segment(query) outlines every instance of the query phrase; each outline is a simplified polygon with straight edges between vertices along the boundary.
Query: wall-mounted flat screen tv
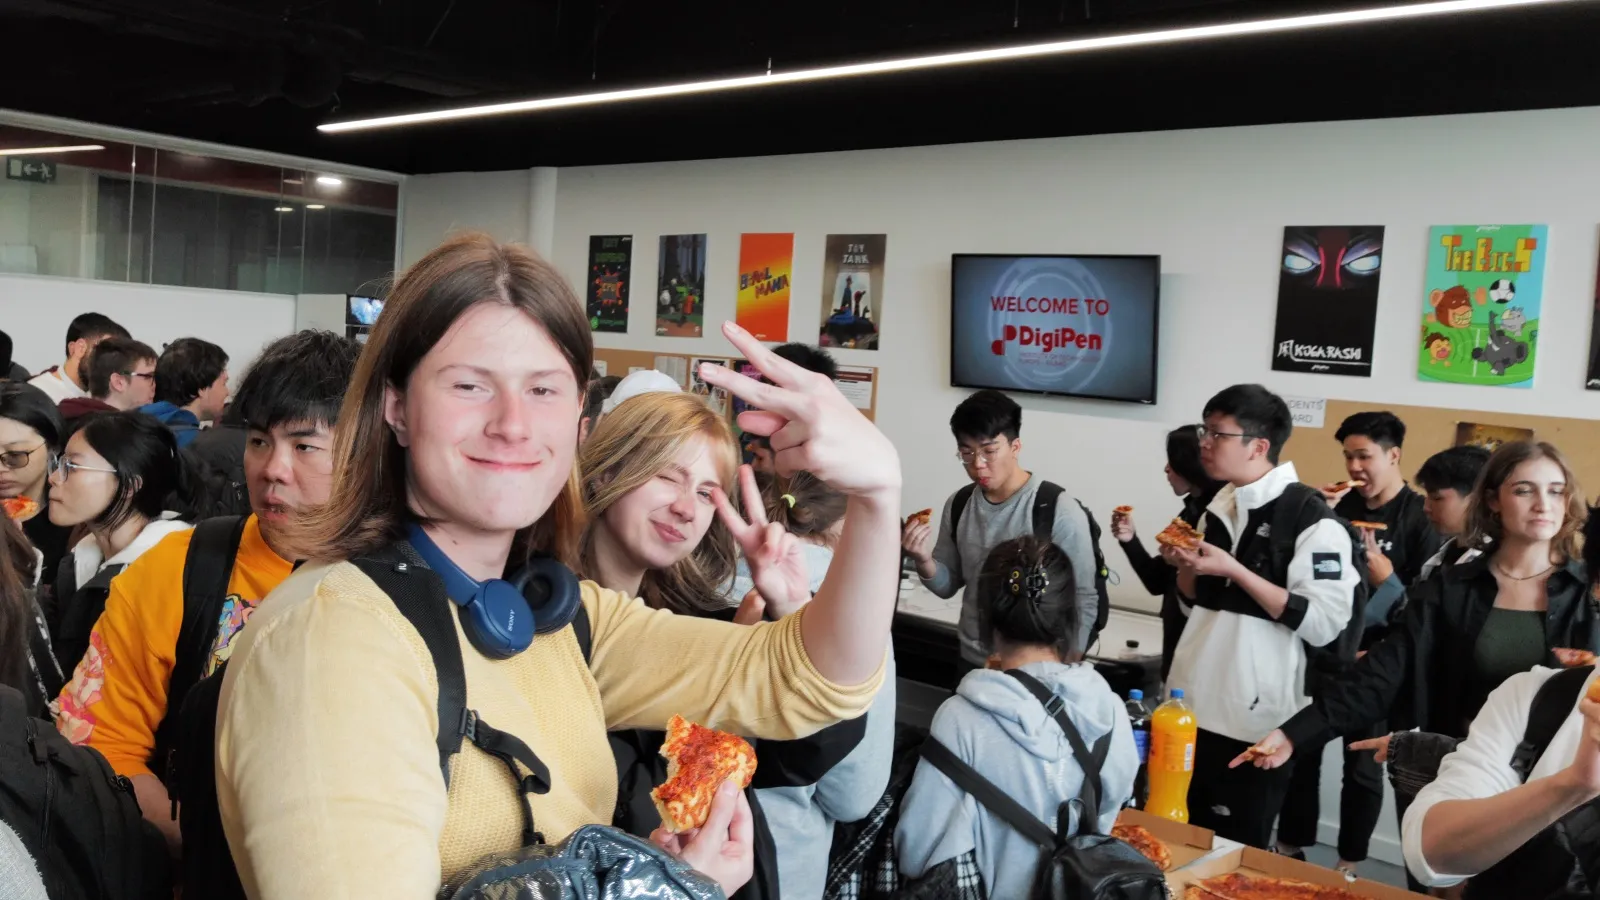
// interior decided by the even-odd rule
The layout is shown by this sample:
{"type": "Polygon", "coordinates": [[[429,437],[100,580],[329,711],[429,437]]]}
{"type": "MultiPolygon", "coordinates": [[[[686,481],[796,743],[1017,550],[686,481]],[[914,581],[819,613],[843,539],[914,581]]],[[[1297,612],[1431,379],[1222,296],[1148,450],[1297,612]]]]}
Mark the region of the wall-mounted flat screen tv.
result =
{"type": "Polygon", "coordinates": [[[951,325],[951,376],[953,386],[1152,404],[1156,398],[1160,257],[1153,255],[1116,256],[955,254],[952,259],[951,325]]]}

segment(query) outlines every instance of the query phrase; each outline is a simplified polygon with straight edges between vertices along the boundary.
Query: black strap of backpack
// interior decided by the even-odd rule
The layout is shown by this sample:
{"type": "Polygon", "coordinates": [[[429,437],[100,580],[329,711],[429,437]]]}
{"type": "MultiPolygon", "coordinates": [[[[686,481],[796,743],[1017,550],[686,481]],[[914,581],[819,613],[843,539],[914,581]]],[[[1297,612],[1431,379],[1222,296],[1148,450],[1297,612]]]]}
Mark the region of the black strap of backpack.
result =
{"type": "MultiPolygon", "coordinates": [[[[1010,669],[1005,672],[1020,683],[1041,702],[1047,713],[1052,716],[1065,735],[1084,776],[1079,798],[1084,806],[1078,832],[1096,834],[1102,788],[1102,771],[1109,752],[1111,735],[1109,731],[1097,741],[1092,752],[1075,726],[1065,712],[1063,700],[1030,674],[1019,669],[1010,669]]],[[[1067,823],[1059,823],[1063,828],[1067,823]]]]}
{"type": "Polygon", "coordinates": [[[951,535],[953,540],[957,532],[957,527],[964,511],[976,489],[976,484],[969,484],[961,488],[953,495],[950,522],[951,535]]]}
{"type": "Polygon", "coordinates": [[[1034,535],[1044,541],[1052,541],[1058,500],[1065,491],[1062,487],[1051,482],[1041,480],[1036,490],[1032,510],[1032,526],[1034,535]]]}
{"type": "Polygon", "coordinates": [[[166,712],[155,734],[156,756],[170,752],[184,698],[204,674],[217,633],[223,600],[227,595],[235,560],[248,518],[241,516],[227,516],[203,520],[195,527],[185,558],[183,574],[183,617],[175,650],[174,667],[168,685],[166,712]]]}
{"type": "Polygon", "coordinates": [[[918,750],[923,758],[942,772],[983,806],[998,816],[1021,834],[1043,848],[1052,849],[1059,845],[1056,835],[1046,824],[998,788],[936,739],[928,737],[918,750]]]}
{"type": "Polygon", "coordinates": [[[451,762],[464,739],[503,762],[520,792],[524,846],[545,842],[537,830],[525,795],[548,793],[552,782],[548,768],[521,739],[490,726],[468,707],[464,665],[455,624],[450,615],[455,606],[447,598],[442,580],[430,571],[415,550],[403,542],[353,562],[382,589],[423,640],[433,661],[438,685],[436,744],[446,791],[451,782],[451,762]]]}
{"type": "Polygon", "coordinates": [[[572,623],[575,638],[578,644],[586,665],[591,664],[592,650],[592,626],[586,607],[580,602],[579,606],[572,623]]]}
{"type": "Polygon", "coordinates": [[[1512,754],[1511,765],[1521,781],[1526,782],[1535,766],[1576,706],[1580,692],[1595,667],[1591,665],[1563,670],[1548,678],[1540,687],[1530,707],[1529,716],[1523,739],[1512,754]]]}
{"type": "Polygon", "coordinates": [[[1320,495],[1309,487],[1298,482],[1293,482],[1286,486],[1274,506],[1268,538],[1269,544],[1269,558],[1274,578],[1283,581],[1291,563],[1299,531],[1297,527],[1302,518],[1306,505],[1316,498],[1320,501],[1320,495]],[[1299,500],[1293,499],[1299,494],[1299,500]]]}

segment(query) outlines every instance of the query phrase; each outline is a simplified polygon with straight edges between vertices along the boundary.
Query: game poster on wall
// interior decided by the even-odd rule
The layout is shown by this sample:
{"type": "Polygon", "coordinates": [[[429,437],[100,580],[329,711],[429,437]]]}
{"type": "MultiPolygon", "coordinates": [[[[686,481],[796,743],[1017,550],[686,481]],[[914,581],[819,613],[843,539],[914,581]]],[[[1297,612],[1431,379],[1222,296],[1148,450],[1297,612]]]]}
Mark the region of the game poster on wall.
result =
{"type": "Polygon", "coordinates": [[[1385,229],[1381,226],[1286,226],[1281,251],[1273,363],[1273,370],[1370,377],[1385,229]]]}
{"type": "Polygon", "coordinates": [[[819,340],[820,346],[872,350],[878,349],[879,327],[882,317],[883,279],[886,235],[828,235],[826,239],[822,291],[822,318],[819,340]]]}
{"type": "Polygon", "coordinates": [[[775,342],[787,341],[793,250],[793,233],[746,233],[741,235],[739,259],[739,280],[735,322],[760,340],[775,342]]]}
{"type": "Polygon", "coordinates": [[[628,294],[631,263],[631,236],[612,235],[608,236],[591,236],[589,255],[589,280],[587,290],[587,311],[592,332],[626,333],[628,324],[628,294]]]}
{"type": "Polygon", "coordinates": [[[1532,386],[1537,349],[1548,226],[1540,225],[1433,226],[1430,235],[1418,365],[1420,380],[1524,388],[1532,386]]]}
{"type": "Polygon", "coordinates": [[[656,320],[656,336],[699,337],[703,335],[705,273],[707,238],[705,234],[660,236],[659,252],[656,320]]]}

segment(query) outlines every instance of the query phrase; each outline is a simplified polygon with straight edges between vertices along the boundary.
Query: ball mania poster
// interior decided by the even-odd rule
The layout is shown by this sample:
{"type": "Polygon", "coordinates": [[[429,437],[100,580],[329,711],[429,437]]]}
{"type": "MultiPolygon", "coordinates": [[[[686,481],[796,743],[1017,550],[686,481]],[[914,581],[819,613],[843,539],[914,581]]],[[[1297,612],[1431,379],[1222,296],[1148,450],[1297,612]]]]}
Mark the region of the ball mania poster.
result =
{"type": "Polygon", "coordinates": [[[882,311],[886,235],[830,235],[826,236],[823,272],[821,325],[819,339],[820,346],[872,350],[877,349],[882,311]]]}
{"type": "Polygon", "coordinates": [[[1540,225],[1464,225],[1431,228],[1420,334],[1418,373],[1420,380],[1531,389],[1537,353],[1548,226],[1540,225]]]}
{"type": "Polygon", "coordinates": [[[786,342],[790,303],[793,244],[793,233],[746,233],[741,236],[739,259],[739,275],[735,322],[761,341],[786,342]]]}
{"type": "Polygon", "coordinates": [[[586,294],[588,318],[592,332],[626,333],[628,325],[628,293],[631,262],[631,236],[623,235],[590,236],[589,277],[586,294]]]}

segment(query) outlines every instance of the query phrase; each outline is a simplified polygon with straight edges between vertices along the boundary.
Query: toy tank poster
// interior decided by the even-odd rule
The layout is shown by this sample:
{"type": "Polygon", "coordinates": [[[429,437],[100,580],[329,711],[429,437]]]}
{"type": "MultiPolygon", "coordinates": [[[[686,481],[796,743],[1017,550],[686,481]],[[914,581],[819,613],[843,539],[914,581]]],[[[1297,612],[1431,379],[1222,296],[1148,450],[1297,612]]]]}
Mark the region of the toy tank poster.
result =
{"type": "Polygon", "coordinates": [[[1548,227],[1543,225],[1473,225],[1432,227],[1422,308],[1418,371],[1420,380],[1524,388],[1532,388],[1540,325],[1541,303],[1548,227]]]}

